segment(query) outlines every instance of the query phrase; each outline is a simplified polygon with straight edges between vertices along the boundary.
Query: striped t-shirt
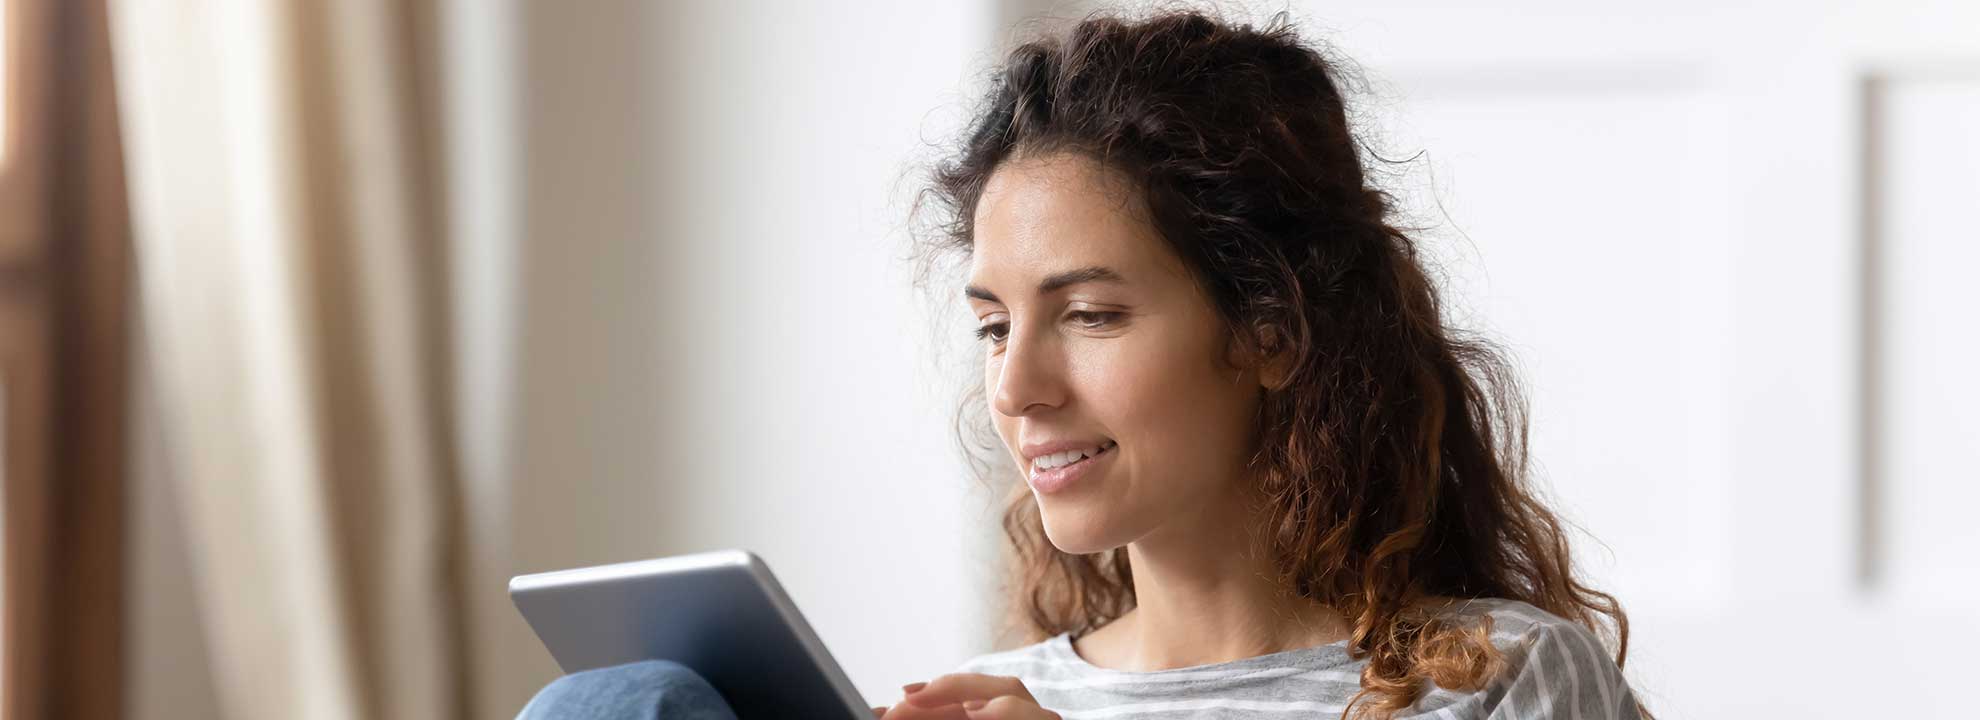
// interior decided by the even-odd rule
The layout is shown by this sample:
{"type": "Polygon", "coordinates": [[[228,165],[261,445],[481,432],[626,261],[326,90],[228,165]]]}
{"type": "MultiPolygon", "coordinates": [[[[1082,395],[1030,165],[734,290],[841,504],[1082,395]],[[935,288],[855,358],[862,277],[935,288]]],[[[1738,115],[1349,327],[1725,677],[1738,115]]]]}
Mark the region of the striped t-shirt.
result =
{"type": "MultiPolygon", "coordinates": [[[[1147,672],[1113,670],[1090,665],[1075,652],[1069,634],[1061,634],[1034,645],[972,658],[957,671],[1018,677],[1041,706],[1069,720],[1140,717],[1246,719],[1339,717],[1350,699],[1360,690],[1359,678],[1367,659],[1349,659],[1345,641],[1214,664],[1147,672]]],[[[1435,688],[1398,716],[1458,720],[1465,718],[1576,718],[1580,719],[1639,718],[1635,699],[1621,672],[1596,636],[1585,628],[1526,603],[1502,599],[1482,599],[1463,602],[1457,612],[1484,612],[1493,617],[1493,643],[1504,652],[1506,671],[1482,690],[1464,693],[1435,688]]]]}

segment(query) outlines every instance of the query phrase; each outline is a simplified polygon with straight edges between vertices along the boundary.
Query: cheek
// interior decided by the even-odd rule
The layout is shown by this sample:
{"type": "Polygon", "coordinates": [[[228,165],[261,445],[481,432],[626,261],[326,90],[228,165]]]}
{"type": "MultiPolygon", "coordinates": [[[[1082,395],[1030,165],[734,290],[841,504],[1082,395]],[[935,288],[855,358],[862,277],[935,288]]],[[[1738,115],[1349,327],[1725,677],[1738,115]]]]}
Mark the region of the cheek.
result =
{"type": "Polygon", "coordinates": [[[1220,477],[1234,462],[1242,463],[1252,410],[1243,383],[1232,380],[1235,373],[1212,362],[1210,349],[1198,346],[1142,342],[1121,342],[1093,354],[1082,377],[1081,389],[1119,441],[1131,444],[1137,464],[1164,474],[1183,473],[1201,477],[1220,477]]]}

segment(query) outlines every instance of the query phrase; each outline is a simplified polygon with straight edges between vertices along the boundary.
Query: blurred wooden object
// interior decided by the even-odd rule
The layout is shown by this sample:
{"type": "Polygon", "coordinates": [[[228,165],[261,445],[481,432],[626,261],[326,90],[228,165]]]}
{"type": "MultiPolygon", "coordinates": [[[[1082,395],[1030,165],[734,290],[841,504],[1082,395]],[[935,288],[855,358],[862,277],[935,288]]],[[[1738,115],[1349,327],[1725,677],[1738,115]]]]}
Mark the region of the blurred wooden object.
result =
{"type": "Polygon", "coordinates": [[[0,718],[119,718],[123,693],[123,577],[127,308],[131,242],[104,0],[0,0],[8,15],[6,51],[10,53],[5,150],[0,152],[0,398],[0,462],[4,462],[4,614],[0,718]]]}

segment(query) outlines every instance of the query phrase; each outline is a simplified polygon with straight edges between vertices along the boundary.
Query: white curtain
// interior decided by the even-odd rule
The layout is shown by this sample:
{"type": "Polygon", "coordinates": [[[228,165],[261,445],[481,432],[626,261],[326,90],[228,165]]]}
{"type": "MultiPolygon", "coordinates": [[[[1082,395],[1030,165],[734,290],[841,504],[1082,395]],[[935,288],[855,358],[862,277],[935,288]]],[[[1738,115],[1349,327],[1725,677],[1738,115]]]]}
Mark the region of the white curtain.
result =
{"type": "Polygon", "coordinates": [[[422,79],[432,57],[428,6],[399,0],[130,0],[113,4],[113,33],[135,227],[144,345],[168,477],[176,486],[219,705],[232,718],[450,718],[469,713],[461,623],[463,555],[446,397],[442,215],[436,211],[430,92],[422,79]]]}

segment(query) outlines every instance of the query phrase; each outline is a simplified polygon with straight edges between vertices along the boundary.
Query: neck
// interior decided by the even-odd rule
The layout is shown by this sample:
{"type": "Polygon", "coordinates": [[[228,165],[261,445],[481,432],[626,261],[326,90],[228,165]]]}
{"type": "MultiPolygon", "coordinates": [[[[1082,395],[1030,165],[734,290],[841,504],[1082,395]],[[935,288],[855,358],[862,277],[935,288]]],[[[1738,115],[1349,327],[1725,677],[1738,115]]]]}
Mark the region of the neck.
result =
{"type": "Polygon", "coordinates": [[[1348,636],[1348,625],[1333,608],[1296,596],[1279,584],[1267,544],[1250,508],[1236,502],[1232,508],[1208,508],[1194,517],[1170,525],[1128,545],[1137,607],[1104,629],[1113,630],[1111,661],[1116,668],[1147,671],[1218,663],[1334,642],[1348,636]]]}

